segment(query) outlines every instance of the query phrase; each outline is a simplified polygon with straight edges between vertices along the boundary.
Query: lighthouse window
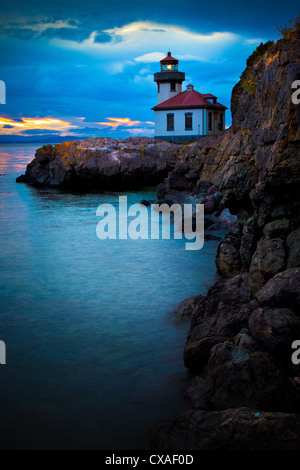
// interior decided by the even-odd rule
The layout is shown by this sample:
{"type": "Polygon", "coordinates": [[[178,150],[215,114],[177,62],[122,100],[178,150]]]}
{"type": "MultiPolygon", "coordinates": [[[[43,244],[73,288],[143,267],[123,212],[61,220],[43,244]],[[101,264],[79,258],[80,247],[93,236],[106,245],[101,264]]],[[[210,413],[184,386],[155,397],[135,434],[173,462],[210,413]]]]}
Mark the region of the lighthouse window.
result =
{"type": "Polygon", "coordinates": [[[171,83],[170,86],[170,88],[171,92],[175,92],[176,90],[176,84],[175,83],[171,83]]]}
{"type": "Polygon", "coordinates": [[[191,130],[193,129],[192,122],[192,113],[185,113],[185,130],[191,130]]]}
{"type": "Polygon", "coordinates": [[[174,114],[167,114],[167,131],[173,131],[174,129],[174,114]]]}
{"type": "Polygon", "coordinates": [[[208,130],[211,131],[212,129],[212,112],[209,112],[208,115],[208,130]]]}

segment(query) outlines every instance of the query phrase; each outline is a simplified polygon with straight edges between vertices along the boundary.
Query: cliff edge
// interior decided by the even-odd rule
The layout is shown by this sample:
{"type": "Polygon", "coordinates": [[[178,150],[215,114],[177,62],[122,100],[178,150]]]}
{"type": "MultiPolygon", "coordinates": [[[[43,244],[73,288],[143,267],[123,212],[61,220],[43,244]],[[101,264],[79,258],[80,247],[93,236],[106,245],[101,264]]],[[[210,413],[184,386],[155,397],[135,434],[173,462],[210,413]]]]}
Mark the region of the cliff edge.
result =
{"type": "Polygon", "coordinates": [[[212,182],[222,193],[222,206],[230,209],[237,217],[225,239],[220,243],[215,264],[225,279],[211,287],[206,296],[197,296],[193,302],[189,299],[181,304],[181,309],[190,310],[191,324],[184,352],[184,363],[193,376],[186,393],[191,400],[192,410],[172,420],[166,420],[152,427],[150,432],[152,448],[161,450],[250,449],[298,449],[300,441],[300,366],[292,361],[292,343],[300,338],[300,106],[292,102],[292,83],[300,78],[300,36],[298,27],[289,37],[270,44],[248,65],[240,81],[233,89],[231,104],[233,123],[223,136],[210,142],[193,144],[184,150],[178,163],[158,190],[159,196],[163,198],[184,189],[195,194],[205,181],[212,182]]]}

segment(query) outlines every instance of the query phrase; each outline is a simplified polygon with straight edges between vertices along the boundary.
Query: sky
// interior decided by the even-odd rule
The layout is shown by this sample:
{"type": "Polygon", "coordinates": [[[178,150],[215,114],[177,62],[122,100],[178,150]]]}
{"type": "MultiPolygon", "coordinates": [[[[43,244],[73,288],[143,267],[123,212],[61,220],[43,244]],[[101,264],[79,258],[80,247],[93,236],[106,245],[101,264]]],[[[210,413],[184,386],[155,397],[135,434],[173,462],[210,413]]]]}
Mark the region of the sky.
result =
{"type": "MultiPolygon", "coordinates": [[[[212,93],[218,97],[218,101],[230,108],[231,90],[245,67],[245,60],[261,42],[278,39],[280,34],[277,28],[298,15],[298,2],[245,0],[211,1],[191,0],[186,4],[178,1],[104,0],[56,0],[46,1],[34,0],[6,2],[0,0],[0,79],[6,84],[6,104],[0,104],[0,138],[49,139],[60,137],[104,137],[125,138],[131,136],[154,136],[154,112],[150,109],[157,104],[157,88],[152,75],[160,70],[159,62],[170,51],[179,61],[179,70],[186,73],[183,89],[191,82],[199,93],[212,93]]],[[[226,126],[231,125],[231,116],[229,108],[226,119],[226,126]]]]}

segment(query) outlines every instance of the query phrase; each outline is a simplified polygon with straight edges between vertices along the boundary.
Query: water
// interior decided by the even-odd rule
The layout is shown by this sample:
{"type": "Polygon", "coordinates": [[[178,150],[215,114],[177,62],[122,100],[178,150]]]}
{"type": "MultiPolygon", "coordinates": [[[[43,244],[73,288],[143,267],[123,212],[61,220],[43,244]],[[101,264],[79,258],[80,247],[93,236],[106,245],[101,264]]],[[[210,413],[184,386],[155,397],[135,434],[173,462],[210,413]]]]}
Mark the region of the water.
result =
{"type": "MultiPolygon", "coordinates": [[[[37,145],[28,144],[16,145],[0,145],[0,181],[0,290],[1,314],[0,339],[5,341],[7,349],[7,365],[0,366],[1,387],[0,391],[1,449],[148,449],[148,426],[161,419],[174,416],[187,409],[188,403],[182,398],[182,390],[188,374],[183,365],[182,356],[188,325],[175,322],[171,312],[182,299],[205,292],[216,279],[214,260],[216,241],[206,242],[202,251],[185,251],[183,240],[114,240],[100,241],[96,236],[96,208],[101,202],[118,203],[118,194],[79,194],[51,189],[38,189],[15,183],[15,179],[32,159],[37,145]]],[[[128,194],[128,204],[155,197],[153,190],[128,194]]]]}

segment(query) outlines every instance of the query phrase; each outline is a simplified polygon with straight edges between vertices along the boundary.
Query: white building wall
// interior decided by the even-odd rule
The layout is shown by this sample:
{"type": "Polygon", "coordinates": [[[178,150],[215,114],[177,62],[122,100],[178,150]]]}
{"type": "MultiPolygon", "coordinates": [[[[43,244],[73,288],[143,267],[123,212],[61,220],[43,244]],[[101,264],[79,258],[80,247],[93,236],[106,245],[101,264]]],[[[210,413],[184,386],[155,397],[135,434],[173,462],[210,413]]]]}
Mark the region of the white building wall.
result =
{"type": "Polygon", "coordinates": [[[158,102],[157,104],[161,104],[160,103],[167,100],[180,93],[181,93],[182,89],[182,85],[178,83],[175,84],[175,88],[176,90],[175,92],[171,92],[171,87],[170,83],[160,83],[159,85],[158,102]]]}
{"type": "Polygon", "coordinates": [[[204,109],[185,109],[183,110],[177,110],[159,111],[155,111],[155,136],[166,136],[171,138],[173,136],[193,136],[204,135],[206,134],[206,130],[203,124],[204,124],[203,118],[204,114],[204,109]],[[185,113],[188,113],[191,112],[193,116],[193,122],[192,120],[193,130],[185,130],[185,113]],[[174,131],[167,131],[167,114],[172,113],[174,114],[174,131]]]}

